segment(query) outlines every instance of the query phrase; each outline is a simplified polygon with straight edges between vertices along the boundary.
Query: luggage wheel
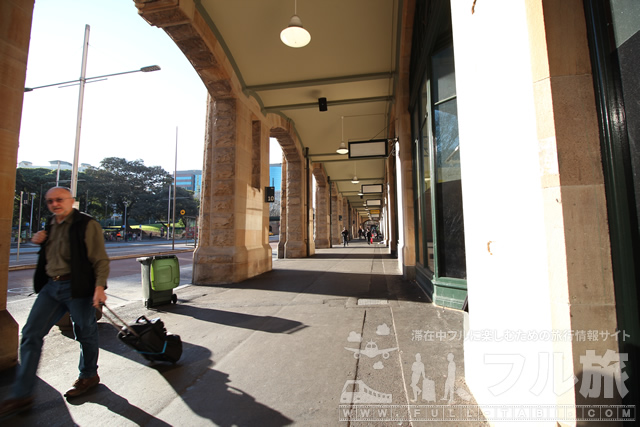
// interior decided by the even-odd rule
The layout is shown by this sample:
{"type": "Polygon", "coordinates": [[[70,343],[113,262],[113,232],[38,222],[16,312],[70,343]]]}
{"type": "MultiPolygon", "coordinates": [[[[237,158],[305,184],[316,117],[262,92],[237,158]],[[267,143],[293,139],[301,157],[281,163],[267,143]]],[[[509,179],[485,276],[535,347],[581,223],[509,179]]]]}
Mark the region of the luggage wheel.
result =
{"type": "Polygon", "coordinates": [[[177,296],[176,294],[172,294],[171,299],[171,301],[173,304],[177,304],[177,296]]]}

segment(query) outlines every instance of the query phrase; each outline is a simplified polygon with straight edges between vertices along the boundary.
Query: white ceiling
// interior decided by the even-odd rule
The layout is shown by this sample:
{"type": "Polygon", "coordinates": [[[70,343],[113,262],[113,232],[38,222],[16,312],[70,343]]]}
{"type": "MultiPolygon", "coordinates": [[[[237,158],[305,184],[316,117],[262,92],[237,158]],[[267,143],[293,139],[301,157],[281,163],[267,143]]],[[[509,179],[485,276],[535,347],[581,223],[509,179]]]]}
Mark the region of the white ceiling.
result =
{"type": "Polygon", "coordinates": [[[356,207],[360,208],[366,198],[360,199],[357,193],[363,183],[381,183],[384,175],[383,159],[349,160],[347,155],[337,155],[335,151],[342,140],[342,117],[344,117],[344,142],[385,138],[389,136],[387,128],[394,87],[393,81],[397,62],[398,16],[401,0],[297,0],[297,14],[311,35],[311,42],[304,48],[289,48],[280,41],[280,31],[285,28],[294,12],[294,0],[200,0],[198,8],[226,51],[247,94],[255,97],[266,112],[280,114],[292,120],[303,147],[308,148],[311,162],[323,161],[327,175],[337,183],[339,191],[356,207]],[[317,102],[320,97],[327,97],[328,111],[320,113],[317,102]],[[356,171],[360,184],[351,184],[351,179],[356,171]]]}

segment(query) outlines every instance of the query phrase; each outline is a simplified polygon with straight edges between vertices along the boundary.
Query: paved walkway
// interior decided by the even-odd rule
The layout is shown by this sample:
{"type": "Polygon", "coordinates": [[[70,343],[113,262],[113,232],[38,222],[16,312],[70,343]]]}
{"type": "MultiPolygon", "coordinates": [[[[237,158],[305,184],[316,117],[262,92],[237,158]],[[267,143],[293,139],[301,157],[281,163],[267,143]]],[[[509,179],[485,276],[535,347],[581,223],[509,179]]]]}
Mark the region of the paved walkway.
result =
{"type": "MultiPolygon", "coordinates": [[[[137,302],[114,307],[121,317],[130,321],[142,314],[163,319],[169,331],[181,335],[185,347],[182,358],[177,365],[151,364],[117,340],[114,328],[103,319],[99,322],[101,343],[100,368],[101,384],[86,395],[68,402],[61,396],[77,376],[78,344],[55,328],[46,339],[34,408],[2,425],[156,426],[177,425],[261,426],[404,425],[435,425],[431,418],[451,416],[460,406],[475,404],[463,379],[463,313],[433,306],[416,284],[401,280],[396,264],[383,247],[355,241],[349,246],[317,251],[312,259],[274,260],[273,271],[241,283],[225,286],[182,286],[176,290],[179,303],[148,310],[137,302]],[[420,373],[423,364],[426,382],[420,373]]],[[[0,374],[0,396],[5,396],[13,374],[11,370],[0,374]]],[[[463,416],[478,416],[475,409],[463,416]]],[[[483,425],[482,420],[465,425],[483,425]]]]}

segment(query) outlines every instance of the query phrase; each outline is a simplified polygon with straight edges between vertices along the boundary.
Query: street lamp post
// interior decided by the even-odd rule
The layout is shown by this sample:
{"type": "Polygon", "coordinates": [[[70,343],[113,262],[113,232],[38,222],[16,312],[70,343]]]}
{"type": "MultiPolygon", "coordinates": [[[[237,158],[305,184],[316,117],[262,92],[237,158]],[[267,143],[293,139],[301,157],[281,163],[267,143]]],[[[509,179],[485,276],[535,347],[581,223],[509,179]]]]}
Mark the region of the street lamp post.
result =
{"type": "Polygon", "coordinates": [[[37,193],[30,193],[32,197],[31,206],[31,210],[29,226],[29,238],[31,238],[33,233],[32,234],[33,228],[33,207],[36,194],[37,193]]]}
{"type": "Polygon", "coordinates": [[[71,183],[70,189],[73,197],[76,197],[77,187],[79,156],[80,136],[84,96],[84,88],[86,83],[90,83],[106,79],[108,77],[139,72],[151,72],[161,70],[159,66],[155,65],[143,67],[137,70],[121,72],[86,78],[86,70],[89,42],[90,26],[86,24],[83,48],[83,54],[81,71],[81,75],[79,79],[63,82],[34,87],[25,87],[24,91],[29,92],[37,89],[55,86],[64,87],[78,83],[80,87],[78,104],[76,132],[74,155],[74,159],[72,168],[71,183]]]}
{"type": "Polygon", "coordinates": [[[123,223],[124,231],[124,238],[126,243],[127,241],[127,211],[128,201],[123,201],[125,209],[124,214],[124,219],[123,223]]]}
{"type": "Polygon", "coordinates": [[[20,260],[19,259],[21,234],[22,221],[23,199],[23,191],[20,192],[19,213],[18,235],[17,238],[17,254],[16,261],[20,260]]]}

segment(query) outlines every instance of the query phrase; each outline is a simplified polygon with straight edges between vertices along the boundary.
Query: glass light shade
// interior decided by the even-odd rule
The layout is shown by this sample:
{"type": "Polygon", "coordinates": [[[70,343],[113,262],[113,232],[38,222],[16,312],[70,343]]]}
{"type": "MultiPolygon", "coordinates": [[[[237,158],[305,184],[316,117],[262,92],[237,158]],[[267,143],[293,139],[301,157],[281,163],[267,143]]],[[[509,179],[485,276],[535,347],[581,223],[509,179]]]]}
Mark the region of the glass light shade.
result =
{"type": "Polygon", "coordinates": [[[342,141],[339,146],[339,148],[335,151],[339,154],[347,154],[349,150],[348,149],[345,144],[344,141],[342,141]]]}
{"type": "Polygon", "coordinates": [[[360,183],[359,182],[359,181],[356,175],[355,174],[351,182],[354,184],[360,183]]]}
{"type": "Polygon", "coordinates": [[[293,15],[289,23],[288,27],[281,31],[280,36],[282,42],[286,45],[290,47],[296,48],[300,48],[305,46],[310,43],[311,38],[310,33],[303,28],[301,20],[297,15],[293,15]]]}

